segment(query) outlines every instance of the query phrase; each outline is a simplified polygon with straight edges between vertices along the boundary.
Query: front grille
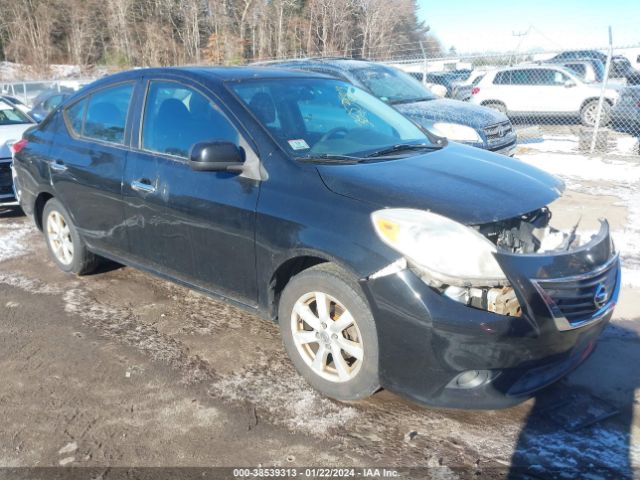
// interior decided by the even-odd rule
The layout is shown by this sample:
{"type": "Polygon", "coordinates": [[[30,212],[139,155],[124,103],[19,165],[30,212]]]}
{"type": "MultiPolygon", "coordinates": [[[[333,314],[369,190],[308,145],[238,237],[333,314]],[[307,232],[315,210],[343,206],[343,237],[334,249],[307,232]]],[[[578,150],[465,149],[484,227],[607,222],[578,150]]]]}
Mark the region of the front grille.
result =
{"type": "Polygon", "coordinates": [[[512,125],[510,121],[505,121],[485,128],[484,131],[486,137],[489,142],[496,141],[500,140],[507,136],[511,135],[513,133],[513,129],[512,125]]]}
{"type": "Polygon", "coordinates": [[[552,311],[554,317],[559,318],[563,317],[572,325],[580,324],[597,316],[607,309],[616,292],[618,279],[618,262],[616,257],[603,268],[591,273],[568,279],[542,280],[537,281],[541,293],[552,311]]]}

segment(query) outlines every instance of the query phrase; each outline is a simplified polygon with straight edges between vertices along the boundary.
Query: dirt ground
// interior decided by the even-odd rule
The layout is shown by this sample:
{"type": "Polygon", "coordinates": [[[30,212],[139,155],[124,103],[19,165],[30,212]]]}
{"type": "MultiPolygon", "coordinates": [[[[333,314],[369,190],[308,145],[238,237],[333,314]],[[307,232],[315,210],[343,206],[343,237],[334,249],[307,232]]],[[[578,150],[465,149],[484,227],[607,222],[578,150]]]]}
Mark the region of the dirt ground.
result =
{"type": "MultiPolygon", "coordinates": [[[[385,391],[367,401],[353,404],[336,403],[317,394],[296,374],[283,351],[277,326],[224,304],[130,268],[108,265],[99,273],[84,278],[62,274],[48,258],[43,238],[29,220],[12,211],[0,212],[0,467],[69,466],[431,466],[433,478],[461,478],[455,469],[463,467],[479,474],[473,478],[494,477],[506,478],[513,467],[526,466],[530,478],[552,478],[552,469],[568,478],[584,478],[575,469],[589,470],[595,478],[624,478],[640,471],[640,292],[635,286],[625,286],[615,316],[591,358],[569,377],[535,399],[507,410],[482,412],[429,409],[417,406],[385,391]],[[555,404],[574,395],[600,400],[618,412],[609,418],[573,431],[554,418],[555,404]]],[[[614,196],[593,196],[570,190],[560,205],[591,217],[610,216],[614,229],[624,227],[628,213],[614,196]]]]}

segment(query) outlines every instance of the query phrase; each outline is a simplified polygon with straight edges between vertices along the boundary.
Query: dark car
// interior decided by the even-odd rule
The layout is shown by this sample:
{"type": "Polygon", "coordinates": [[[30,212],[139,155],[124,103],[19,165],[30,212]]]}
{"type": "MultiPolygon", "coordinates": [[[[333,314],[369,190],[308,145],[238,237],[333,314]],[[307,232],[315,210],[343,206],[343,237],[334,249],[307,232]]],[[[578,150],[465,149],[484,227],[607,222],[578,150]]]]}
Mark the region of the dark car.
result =
{"type": "Polygon", "coordinates": [[[432,72],[425,75],[424,80],[427,83],[432,83],[444,86],[447,89],[446,94],[446,98],[451,98],[456,100],[467,101],[471,98],[473,86],[462,83],[464,79],[464,75],[453,72],[432,72]]]}
{"type": "Polygon", "coordinates": [[[562,181],[518,160],[433,137],[384,102],[347,82],[312,73],[260,68],[192,68],[132,70],[100,80],[72,97],[13,147],[22,206],[43,232],[53,260],[63,271],[81,274],[94,270],[101,256],[130,265],[218,297],[279,323],[285,347],[298,371],[318,390],[338,400],[364,399],[383,387],[424,404],[472,408],[495,408],[517,403],[566,374],[587,358],[611,316],[620,286],[619,260],[604,220],[598,233],[581,240],[576,232],[552,229],[548,204],[561,196],[562,181]]]}
{"type": "MultiPolygon", "coordinates": [[[[596,50],[575,50],[562,52],[548,61],[553,63],[577,60],[594,60],[600,63],[602,66],[598,68],[601,72],[597,81],[602,81],[604,77],[605,66],[607,62],[607,55],[596,50]]],[[[612,55],[611,64],[609,72],[612,78],[622,78],[626,79],[628,84],[632,85],[636,85],[640,84],[640,72],[634,69],[628,59],[621,55],[612,55]]]]}
{"type": "MultiPolygon", "coordinates": [[[[261,64],[268,67],[289,68],[327,74],[348,82],[368,91],[388,103],[418,124],[435,134],[446,137],[450,140],[508,155],[513,155],[517,142],[516,132],[507,116],[503,113],[487,108],[451,99],[443,99],[436,96],[413,77],[395,68],[377,63],[350,59],[331,59],[319,58],[269,62],[261,64]]],[[[468,91],[470,97],[472,88],[469,84],[468,91]]]]}
{"type": "Polygon", "coordinates": [[[53,89],[44,91],[36,96],[32,102],[32,106],[29,115],[38,122],[42,121],[45,117],[73,93],[72,89],[53,89]]]}

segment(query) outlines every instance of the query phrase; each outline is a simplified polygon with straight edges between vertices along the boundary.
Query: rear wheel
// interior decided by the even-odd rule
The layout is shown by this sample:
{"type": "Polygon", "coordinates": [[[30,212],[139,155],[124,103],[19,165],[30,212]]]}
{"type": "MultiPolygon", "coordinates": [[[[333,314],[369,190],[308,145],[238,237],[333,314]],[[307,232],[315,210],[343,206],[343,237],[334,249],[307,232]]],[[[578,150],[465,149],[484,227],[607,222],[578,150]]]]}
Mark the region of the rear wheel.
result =
{"type": "Polygon", "coordinates": [[[98,266],[98,257],[88,250],[85,245],[72,222],[69,213],[58,200],[52,198],[46,204],[43,211],[43,229],[51,257],[61,270],[80,275],[91,273],[98,266]]]}
{"type": "Polygon", "coordinates": [[[378,345],[376,327],[367,302],[358,284],[344,271],[331,264],[322,264],[304,271],[293,278],[285,288],[281,296],[279,307],[279,320],[284,346],[298,372],[315,388],[325,395],[340,400],[356,400],[368,397],[379,389],[378,366],[378,345]]]}

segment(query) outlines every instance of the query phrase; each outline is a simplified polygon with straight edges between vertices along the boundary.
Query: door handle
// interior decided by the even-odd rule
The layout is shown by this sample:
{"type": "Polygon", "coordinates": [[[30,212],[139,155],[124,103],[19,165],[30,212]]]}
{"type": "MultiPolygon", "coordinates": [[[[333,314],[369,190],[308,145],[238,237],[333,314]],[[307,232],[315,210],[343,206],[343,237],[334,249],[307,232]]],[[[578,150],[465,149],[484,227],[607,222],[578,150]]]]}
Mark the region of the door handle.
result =
{"type": "Polygon", "coordinates": [[[136,191],[142,192],[149,193],[155,192],[156,188],[151,183],[148,179],[142,179],[136,180],[131,182],[131,188],[136,191]]]}
{"type": "Polygon", "coordinates": [[[50,166],[51,170],[53,170],[57,172],[62,172],[66,171],[68,167],[66,166],[62,160],[56,160],[52,162],[51,161],[50,166]]]}

